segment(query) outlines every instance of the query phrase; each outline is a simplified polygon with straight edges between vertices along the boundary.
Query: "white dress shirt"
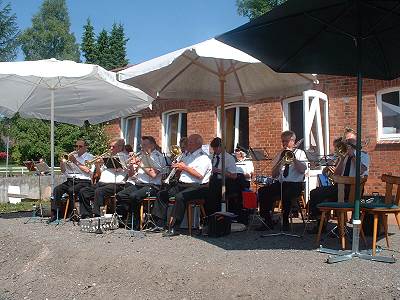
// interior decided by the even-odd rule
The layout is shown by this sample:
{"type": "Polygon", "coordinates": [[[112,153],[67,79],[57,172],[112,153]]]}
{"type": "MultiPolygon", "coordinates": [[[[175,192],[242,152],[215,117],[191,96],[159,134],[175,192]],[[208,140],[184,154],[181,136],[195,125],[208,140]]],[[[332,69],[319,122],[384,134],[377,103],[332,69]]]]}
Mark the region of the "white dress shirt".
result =
{"type": "MultiPolygon", "coordinates": [[[[226,152],[225,153],[225,171],[231,173],[237,173],[237,169],[235,159],[232,155],[226,152]]],[[[214,154],[212,158],[212,167],[215,167],[219,169],[222,169],[222,153],[218,154],[214,154]],[[216,167],[216,163],[217,161],[219,155],[219,162],[217,166],[216,167]]],[[[220,174],[216,175],[218,176],[217,179],[222,179],[222,175],[220,174]]]]}
{"type": "MultiPolygon", "coordinates": [[[[244,159],[244,160],[236,162],[237,173],[245,174],[249,174],[254,173],[254,166],[252,161],[247,159],[244,159]]],[[[246,181],[251,181],[251,178],[246,178],[245,177],[246,181]]]]}
{"type": "MultiPolygon", "coordinates": [[[[137,173],[136,182],[141,183],[148,184],[148,183],[157,185],[161,185],[162,176],[162,172],[165,168],[166,164],[164,157],[159,151],[155,150],[154,149],[150,155],[151,156],[143,156],[142,154],[142,159],[141,166],[144,167],[151,167],[158,170],[159,172],[155,178],[153,178],[146,173],[143,169],[144,168],[139,168],[137,173]]],[[[131,179],[129,179],[128,182],[131,182],[131,179]]]]}
{"type": "Polygon", "coordinates": [[[187,183],[194,183],[203,184],[208,183],[211,173],[212,168],[211,161],[207,154],[203,152],[201,147],[192,153],[188,153],[187,155],[182,158],[182,162],[186,164],[188,167],[192,168],[204,177],[201,180],[191,175],[187,171],[182,171],[178,182],[187,183]]]}
{"type": "MultiPolygon", "coordinates": [[[[283,163],[281,166],[280,172],[278,178],[279,182],[303,182],[304,180],[304,176],[305,176],[304,172],[300,172],[295,168],[293,163],[289,165],[288,177],[283,177],[283,173],[285,169],[285,165],[283,163]]],[[[294,152],[295,158],[302,164],[306,167],[307,167],[307,159],[306,155],[304,151],[300,149],[295,149],[294,152]]],[[[272,165],[276,165],[281,158],[281,155],[284,150],[280,150],[273,160],[272,165]]]]}
{"type": "MultiPolygon", "coordinates": [[[[66,162],[65,165],[65,169],[66,167],[64,174],[67,178],[75,178],[85,180],[91,180],[91,173],[86,173],[81,170],[75,163],[70,162],[66,162]]],[[[84,165],[86,160],[87,161],[91,160],[93,159],[93,155],[87,152],[85,152],[80,156],[79,157],[77,153],[73,154],[79,164],[84,165]]]]}

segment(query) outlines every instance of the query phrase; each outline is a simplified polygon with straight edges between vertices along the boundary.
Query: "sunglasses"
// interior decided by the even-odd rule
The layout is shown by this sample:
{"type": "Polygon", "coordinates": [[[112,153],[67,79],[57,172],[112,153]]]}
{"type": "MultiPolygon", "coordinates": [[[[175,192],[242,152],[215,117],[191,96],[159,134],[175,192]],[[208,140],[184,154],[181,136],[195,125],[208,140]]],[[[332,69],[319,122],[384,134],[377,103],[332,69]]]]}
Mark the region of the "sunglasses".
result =
{"type": "Polygon", "coordinates": [[[83,145],[75,145],[76,148],[83,148],[85,146],[83,145]]]}

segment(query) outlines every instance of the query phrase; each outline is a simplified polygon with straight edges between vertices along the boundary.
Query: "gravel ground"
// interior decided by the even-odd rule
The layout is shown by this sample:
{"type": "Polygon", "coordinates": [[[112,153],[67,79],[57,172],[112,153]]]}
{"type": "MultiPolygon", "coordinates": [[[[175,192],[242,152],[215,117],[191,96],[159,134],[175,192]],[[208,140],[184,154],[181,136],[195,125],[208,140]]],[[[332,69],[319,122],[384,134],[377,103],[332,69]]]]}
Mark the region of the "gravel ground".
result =
{"type": "MultiPolygon", "coordinates": [[[[238,232],[222,238],[191,237],[184,235],[172,238],[164,238],[159,234],[149,234],[142,238],[129,236],[126,230],[121,229],[98,235],[80,232],[80,228],[70,223],[58,226],[35,223],[23,224],[26,218],[7,218],[3,215],[0,220],[0,299],[92,299],[96,297],[103,299],[292,299],[400,299],[400,272],[399,263],[385,264],[357,259],[333,265],[324,263],[328,255],[316,252],[312,242],[316,235],[307,235],[301,239],[286,237],[261,238],[258,232],[238,232]]],[[[397,232],[390,237],[393,251],[385,250],[380,254],[399,257],[400,240],[397,227],[391,227],[391,232],[397,232]]],[[[326,237],[323,242],[324,246],[338,248],[338,240],[326,237]]],[[[380,240],[378,245],[384,245],[384,240],[380,240]]]]}

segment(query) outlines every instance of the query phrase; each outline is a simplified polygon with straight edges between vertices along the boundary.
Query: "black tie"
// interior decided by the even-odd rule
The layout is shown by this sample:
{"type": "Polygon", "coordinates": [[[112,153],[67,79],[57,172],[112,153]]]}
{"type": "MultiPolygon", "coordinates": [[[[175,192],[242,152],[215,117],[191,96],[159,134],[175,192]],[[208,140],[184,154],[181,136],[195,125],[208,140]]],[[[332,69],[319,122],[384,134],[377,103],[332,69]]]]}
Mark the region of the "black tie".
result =
{"type": "Polygon", "coordinates": [[[349,156],[346,162],[345,168],[343,174],[343,176],[349,176],[350,172],[351,164],[352,157],[349,156]]]}
{"type": "Polygon", "coordinates": [[[216,160],[214,166],[216,168],[218,168],[220,160],[220,156],[218,155],[216,155],[216,160]]]}
{"type": "Polygon", "coordinates": [[[289,164],[285,164],[284,171],[283,172],[283,176],[286,178],[288,176],[289,172],[289,164]]]}

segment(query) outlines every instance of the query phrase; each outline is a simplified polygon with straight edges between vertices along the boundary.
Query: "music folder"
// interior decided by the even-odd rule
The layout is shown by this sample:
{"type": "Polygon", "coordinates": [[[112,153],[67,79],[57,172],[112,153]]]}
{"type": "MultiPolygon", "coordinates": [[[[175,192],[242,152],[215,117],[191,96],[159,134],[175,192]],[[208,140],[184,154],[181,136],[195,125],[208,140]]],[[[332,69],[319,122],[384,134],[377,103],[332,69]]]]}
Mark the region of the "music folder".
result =
{"type": "Polygon", "coordinates": [[[116,169],[120,168],[121,169],[123,168],[121,162],[118,157],[105,157],[104,159],[103,157],[104,163],[104,164],[107,168],[116,169]]]}
{"type": "Polygon", "coordinates": [[[42,162],[37,162],[35,163],[34,164],[34,165],[37,171],[42,174],[45,174],[50,172],[50,167],[46,164],[48,163],[42,162]]]}
{"type": "Polygon", "coordinates": [[[23,163],[26,167],[28,170],[29,171],[36,171],[35,164],[35,162],[33,161],[24,161],[23,163]]]}
{"type": "Polygon", "coordinates": [[[253,160],[258,161],[263,160],[267,160],[269,159],[265,154],[264,150],[261,148],[249,148],[249,153],[252,161],[253,160]]]}

